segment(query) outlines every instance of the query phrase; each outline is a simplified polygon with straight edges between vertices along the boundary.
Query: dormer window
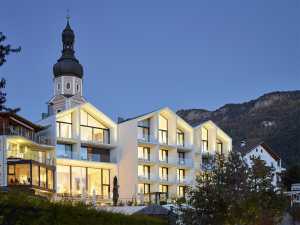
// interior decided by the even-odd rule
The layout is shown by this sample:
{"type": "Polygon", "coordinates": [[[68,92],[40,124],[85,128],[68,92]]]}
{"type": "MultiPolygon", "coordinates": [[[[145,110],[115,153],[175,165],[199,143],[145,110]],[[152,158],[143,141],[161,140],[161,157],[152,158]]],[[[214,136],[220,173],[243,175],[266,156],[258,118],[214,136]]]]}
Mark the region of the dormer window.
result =
{"type": "Polygon", "coordinates": [[[219,140],[217,140],[217,153],[219,154],[223,154],[223,143],[219,140]]]}

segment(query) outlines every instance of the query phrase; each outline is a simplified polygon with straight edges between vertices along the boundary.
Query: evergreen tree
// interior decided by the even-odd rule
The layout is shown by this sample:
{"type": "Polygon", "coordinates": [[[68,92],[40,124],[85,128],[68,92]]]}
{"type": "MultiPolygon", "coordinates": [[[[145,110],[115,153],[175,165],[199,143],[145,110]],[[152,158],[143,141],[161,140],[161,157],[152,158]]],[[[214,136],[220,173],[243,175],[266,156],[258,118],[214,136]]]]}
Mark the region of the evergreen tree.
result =
{"type": "Polygon", "coordinates": [[[113,205],[116,206],[117,206],[118,201],[119,197],[119,194],[118,189],[119,189],[117,177],[115,176],[113,180],[113,205]]]}

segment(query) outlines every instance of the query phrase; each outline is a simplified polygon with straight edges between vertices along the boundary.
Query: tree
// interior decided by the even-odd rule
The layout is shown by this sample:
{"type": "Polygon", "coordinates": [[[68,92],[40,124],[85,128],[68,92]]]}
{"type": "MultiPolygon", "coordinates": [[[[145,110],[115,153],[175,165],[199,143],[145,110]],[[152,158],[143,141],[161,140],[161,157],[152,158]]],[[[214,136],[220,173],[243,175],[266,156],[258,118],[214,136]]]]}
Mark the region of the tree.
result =
{"type": "MultiPolygon", "coordinates": [[[[12,46],[3,44],[4,40],[5,42],[6,37],[1,31],[0,34],[0,66],[1,66],[6,62],[6,58],[5,57],[11,53],[9,52],[15,52],[13,53],[19,52],[21,51],[21,47],[16,48],[12,48],[10,47],[12,46]]],[[[14,112],[14,113],[20,110],[19,108],[14,109],[8,108],[5,106],[6,100],[6,94],[4,91],[4,89],[6,85],[6,81],[3,77],[0,82],[0,111],[7,111],[14,112]]]]}
{"type": "Polygon", "coordinates": [[[235,152],[231,152],[226,159],[221,155],[216,155],[212,165],[208,167],[213,169],[201,173],[197,178],[195,186],[188,188],[186,205],[179,205],[179,217],[182,224],[189,225],[276,225],[281,219],[286,206],[286,202],[281,192],[276,191],[272,185],[272,180],[273,172],[272,168],[266,166],[264,161],[257,159],[253,159],[253,167],[249,168],[239,153],[235,152]]]}
{"type": "Polygon", "coordinates": [[[15,48],[10,48],[12,47],[8,44],[9,45],[5,45],[3,42],[6,40],[6,36],[1,32],[0,33],[0,66],[1,66],[6,62],[6,58],[5,57],[11,53],[9,52],[15,52],[13,53],[19,52],[21,51],[21,47],[15,48]]]}
{"type": "Polygon", "coordinates": [[[117,206],[118,201],[119,197],[118,189],[119,189],[117,177],[115,176],[113,180],[113,205],[116,206],[117,206]]]}

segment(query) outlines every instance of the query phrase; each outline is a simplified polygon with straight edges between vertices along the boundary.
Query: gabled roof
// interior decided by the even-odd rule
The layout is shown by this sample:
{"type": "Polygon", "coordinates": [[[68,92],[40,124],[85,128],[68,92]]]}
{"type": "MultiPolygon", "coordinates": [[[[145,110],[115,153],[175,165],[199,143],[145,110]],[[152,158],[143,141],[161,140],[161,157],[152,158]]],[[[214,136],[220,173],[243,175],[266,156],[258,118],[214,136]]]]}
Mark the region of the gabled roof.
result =
{"type": "Polygon", "coordinates": [[[249,153],[253,150],[259,146],[260,146],[266,150],[270,155],[271,157],[277,161],[281,159],[278,154],[273,151],[271,147],[264,142],[263,141],[259,141],[261,142],[249,144],[243,147],[238,148],[237,150],[243,154],[241,155],[245,155],[249,153]]]}
{"type": "Polygon", "coordinates": [[[220,132],[223,132],[221,133],[227,137],[227,138],[231,139],[231,137],[222,129],[214,122],[212,120],[208,120],[206,121],[201,123],[196,126],[192,127],[195,129],[197,129],[208,123],[208,124],[212,124],[210,125],[217,127],[220,132]]]}

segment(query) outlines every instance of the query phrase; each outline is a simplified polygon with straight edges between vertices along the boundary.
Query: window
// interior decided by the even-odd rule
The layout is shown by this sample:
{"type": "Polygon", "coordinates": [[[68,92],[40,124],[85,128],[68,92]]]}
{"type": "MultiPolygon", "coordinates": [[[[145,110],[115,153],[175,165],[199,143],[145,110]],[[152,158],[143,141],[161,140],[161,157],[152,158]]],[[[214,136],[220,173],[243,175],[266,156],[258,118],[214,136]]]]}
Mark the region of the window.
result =
{"type": "Polygon", "coordinates": [[[160,115],[159,118],[159,142],[163,144],[168,144],[168,120],[164,117],[160,115]]]}
{"type": "Polygon", "coordinates": [[[53,190],[54,186],[53,181],[54,176],[53,175],[53,171],[48,169],[47,172],[47,185],[48,189],[53,190]]]}
{"type": "Polygon", "coordinates": [[[101,169],[89,168],[88,169],[88,194],[91,196],[98,195],[102,195],[102,190],[101,169]]]}
{"type": "Polygon", "coordinates": [[[182,130],[178,129],[177,130],[177,145],[182,146],[184,146],[184,132],[182,130]]]}
{"type": "Polygon", "coordinates": [[[88,160],[88,151],[87,147],[81,147],[80,152],[80,159],[83,160],[88,160]]]}
{"type": "Polygon", "coordinates": [[[70,180],[70,166],[66,166],[58,165],[56,166],[57,180],[57,192],[60,193],[70,194],[71,193],[70,180]]]}
{"type": "Polygon", "coordinates": [[[138,165],[138,176],[148,179],[150,179],[150,166],[144,165],[138,165]]]}
{"type": "Polygon", "coordinates": [[[168,193],[168,185],[159,185],[159,191],[162,193],[168,193]]]}
{"type": "Polygon", "coordinates": [[[104,198],[109,198],[110,196],[110,171],[106,169],[102,169],[102,194],[104,198]]]}
{"type": "Polygon", "coordinates": [[[202,150],[203,152],[207,152],[208,150],[208,129],[207,129],[203,127],[201,130],[202,142],[202,150]]]}
{"type": "Polygon", "coordinates": [[[177,169],[177,181],[181,182],[184,181],[185,177],[185,170],[183,169],[177,169]]]}
{"type": "Polygon", "coordinates": [[[159,176],[161,180],[166,180],[167,182],[168,178],[168,168],[164,167],[160,167],[159,170],[159,176]]]}
{"type": "Polygon", "coordinates": [[[76,87],[77,92],[79,92],[79,84],[77,84],[76,87]]]}
{"type": "Polygon", "coordinates": [[[180,165],[184,165],[185,163],[185,152],[178,152],[178,162],[180,165]]]}
{"type": "Polygon", "coordinates": [[[40,187],[45,188],[46,190],[47,186],[47,178],[46,169],[45,167],[41,167],[40,165],[40,187]]]}
{"type": "Polygon", "coordinates": [[[93,148],[91,147],[81,146],[80,153],[80,160],[85,160],[99,162],[110,162],[110,151],[107,149],[93,148]]]}
{"type": "Polygon", "coordinates": [[[149,194],[150,192],[150,184],[143,183],[139,183],[141,184],[138,184],[138,193],[143,194],[149,194]]]}
{"type": "Polygon", "coordinates": [[[73,167],[73,166],[71,167],[72,173],[72,194],[75,195],[82,195],[86,190],[86,168],[80,167],[73,167]]]}
{"type": "Polygon", "coordinates": [[[65,116],[58,119],[56,124],[57,124],[56,130],[57,132],[57,137],[66,138],[72,138],[72,123],[71,114],[69,114],[65,116]]]}
{"type": "Polygon", "coordinates": [[[138,159],[141,159],[146,161],[150,161],[150,148],[148,147],[138,147],[138,159]]]}
{"type": "Polygon", "coordinates": [[[66,84],[66,88],[69,89],[70,89],[71,86],[69,82],[66,84]]]}
{"type": "Polygon", "coordinates": [[[12,165],[9,165],[8,184],[11,185],[31,185],[30,169],[30,165],[28,164],[16,164],[12,165]]]}
{"type": "Polygon", "coordinates": [[[138,139],[148,142],[150,141],[150,119],[145,119],[147,120],[138,121],[138,139]]]}
{"type": "Polygon", "coordinates": [[[57,86],[57,90],[60,90],[60,83],[58,83],[57,86]]]}
{"type": "Polygon", "coordinates": [[[81,110],[81,120],[80,124],[81,134],[81,139],[85,141],[93,141],[108,144],[110,143],[110,136],[109,129],[105,127],[105,126],[95,119],[85,111],[81,110]]]}
{"type": "Polygon", "coordinates": [[[185,197],[185,186],[178,186],[177,189],[177,196],[181,198],[185,197]]]}
{"type": "Polygon", "coordinates": [[[71,153],[73,152],[72,149],[72,145],[68,144],[57,144],[56,147],[56,154],[58,158],[66,158],[70,159],[74,158],[73,154],[71,153]]]}
{"type": "Polygon", "coordinates": [[[168,150],[162,149],[160,149],[159,154],[159,159],[160,161],[168,163],[168,150]]]}
{"type": "Polygon", "coordinates": [[[32,185],[35,186],[39,186],[39,166],[34,164],[32,166],[32,185]]]}
{"type": "Polygon", "coordinates": [[[223,143],[219,140],[217,140],[217,153],[222,154],[223,154],[223,143]]]}

